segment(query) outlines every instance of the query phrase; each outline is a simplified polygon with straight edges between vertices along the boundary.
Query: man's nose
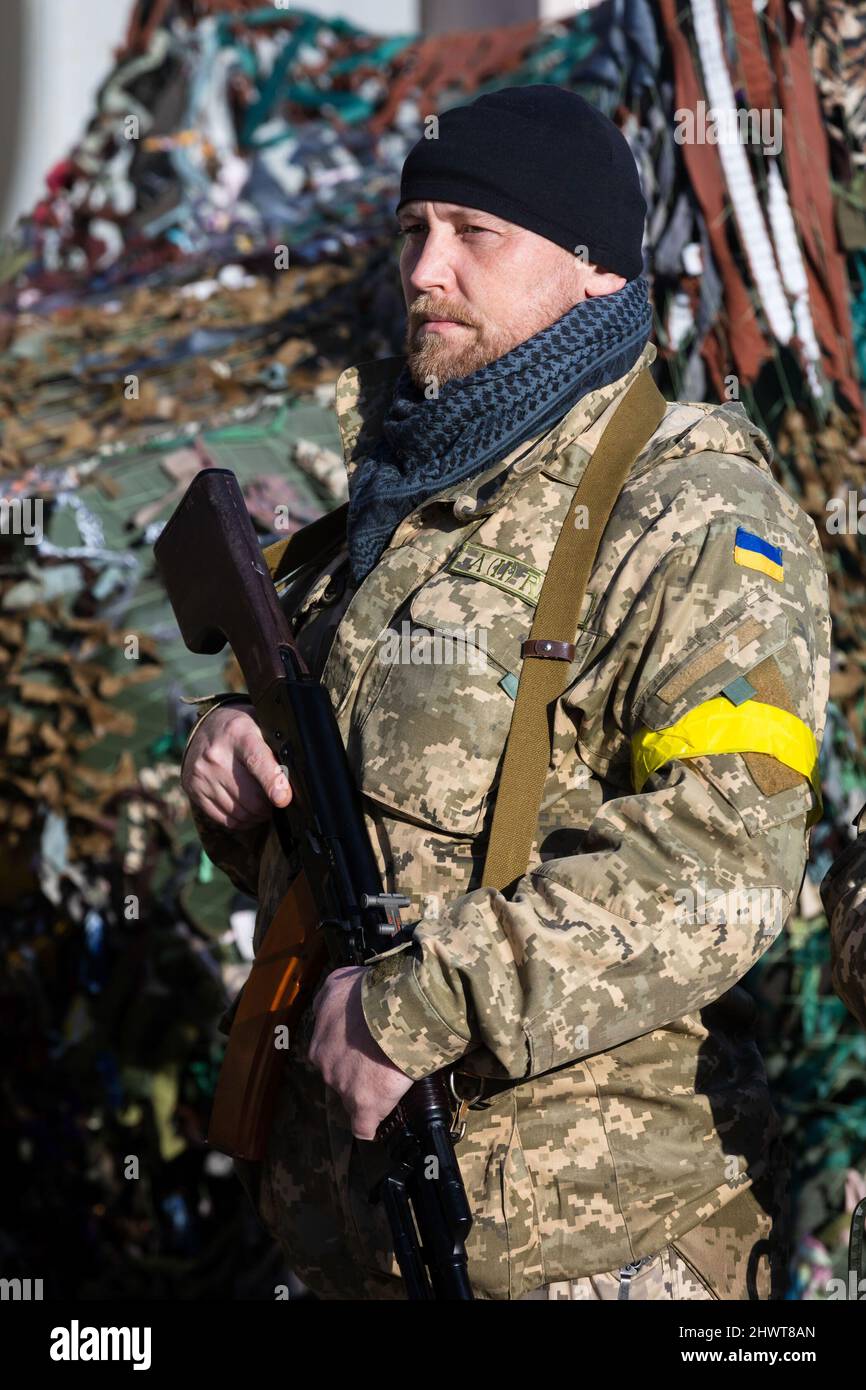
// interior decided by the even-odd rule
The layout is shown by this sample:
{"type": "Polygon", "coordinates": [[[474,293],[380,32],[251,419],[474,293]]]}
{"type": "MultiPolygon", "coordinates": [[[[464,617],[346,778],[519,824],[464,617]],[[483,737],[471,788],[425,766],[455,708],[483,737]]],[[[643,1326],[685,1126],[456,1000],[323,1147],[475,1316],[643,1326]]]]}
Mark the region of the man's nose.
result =
{"type": "Polygon", "coordinates": [[[428,228],[418,257],[410,271],[409,283],[416,294],[427,293],[438,290],[446,294],[454,289],[455,279],[452,262],[453,252],[452,239],[445,229],[428,228]]]}

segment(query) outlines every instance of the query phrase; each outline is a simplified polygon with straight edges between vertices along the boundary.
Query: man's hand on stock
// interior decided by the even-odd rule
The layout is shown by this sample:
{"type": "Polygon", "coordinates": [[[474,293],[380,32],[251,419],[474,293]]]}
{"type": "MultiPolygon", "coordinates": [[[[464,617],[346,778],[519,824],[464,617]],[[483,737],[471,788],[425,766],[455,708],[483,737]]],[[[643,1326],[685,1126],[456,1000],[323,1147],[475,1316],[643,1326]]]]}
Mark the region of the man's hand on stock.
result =
{"type": "Polygon", "coordinates": [[[211,711],[199,726],[187,751],[183,766],[182,786],[191,802],[214,823],[228,830],[247,830],[268,819],[274,807],[286,807],[292,799],[291,787],[262,735],[251,706],[227,705],[211,711]]]}
{"type": "Polygon", "coordinates": [[[353,1135],[358,1139],[373,1140],[379,1125],[411,1087],[414,1082],[391,1062],[372,1037],[365,1021],[361,1001],[364,966],[350,966],[335,970],[327,978],[312,1005],[316,1020],[307,1058],[320,1072],[327,1085],[337,1092],[349,1116],[353,1135]]]}

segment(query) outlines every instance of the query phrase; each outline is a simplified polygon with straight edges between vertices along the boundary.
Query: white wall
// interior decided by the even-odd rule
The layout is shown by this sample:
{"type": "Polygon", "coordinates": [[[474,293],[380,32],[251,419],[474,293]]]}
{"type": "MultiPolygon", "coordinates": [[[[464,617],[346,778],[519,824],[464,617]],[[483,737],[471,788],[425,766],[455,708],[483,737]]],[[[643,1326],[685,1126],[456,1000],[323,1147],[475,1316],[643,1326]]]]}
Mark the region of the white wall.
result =
{"type": "Polygon", "coordinates": [[[92,115],[94,94],[113,64],[112,49],[125,34],[129,9],[126,0],[0,0],[3,21],[0,30],[0,118],[4,132],[14,133],[5,153],[5,176],[0,181],[0,230],[7,231],[17,216],[38,201],[46,172],[66,154],[92,115]]]}
{"type": "Polygon", "coordinates": [[[414,33],[420,25],[418,0],[295,0],[295,6],[330,18],[341,17],[374,33],[389,34],[414,33]]]}

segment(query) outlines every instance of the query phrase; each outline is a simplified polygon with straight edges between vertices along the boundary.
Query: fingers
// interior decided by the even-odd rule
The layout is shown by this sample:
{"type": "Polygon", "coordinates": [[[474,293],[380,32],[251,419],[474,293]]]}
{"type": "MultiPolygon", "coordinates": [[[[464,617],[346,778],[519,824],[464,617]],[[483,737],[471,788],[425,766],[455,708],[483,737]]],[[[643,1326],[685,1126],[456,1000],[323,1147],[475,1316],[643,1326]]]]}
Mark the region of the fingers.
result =
{"type": "Polygon", "coordinates": [[[292,799],[291,785],[283,772],[280,768],[275,777],[268,794],[272,802],[277,806],[286,806],[292,799]]]}
{"type": "Polygon", "coordinates": [[[374,1112],[366,1111],[356,1111],[350,1116],[351,1132],[356,1139],[370,1141],[375,1140],[380,1121],[379,1117],[374,1112]]]}
{"type": "Polygon", "coordinates": [[[315,1022],[307,1049],[307,1062],[320,1074],[326,1085],[338,1095],[345,1109],[353,1137],[362,1140],[373,1140],[381,1123],[412,1085],[412,1080],[392,1063],[373,1040],[365,1023],[361,1023],[360,986],[366,967],[346,966],[332,971],[311,1001],[315,1022]]]}
{"type": "Polygon", "coordinates": [[[246,768],[240,765],[235,765],[230,768],[224,787],[235,804],[236,813],[246,813],[250,816],[262,818],[270,813],[270,803],[258,782],[247,772],[246,768]]]}
{"type": "Polygon", "coordinates": [[[237,829],[242,827],[236,824],[234,816],[228,813],[219,805],[204,794],[201,794],[192,798],[200,811],[211,821],[218,826],[227,829],[237,829]]]}
{"type": "Polygon", "coordinates": [[[351,1130],[354,1138],[371,1141],[375,1139],[379,1127],[400,1101],[395,1099],[392,1104],[384,1097],[360,1097],[356,1100],[350,1095],[345,1098],[343,1102],[348,1114],[351,1130]]]}
{"type": "Polygon", "coordinates": [[[246,773],[244,784],[239,786],[232,771],[226,769],[219,762],[211,766],[208,760],[203,760],[202,764],[191,777],[188,790],[190,796],[211,820],[227,828],[242,828],[264,820],[269,816],[270,806],[258,785],[246,773]]]}
{"type": "Polygon", "coordinates": [[[287,779],[257,727],[253,726],[244,730],[235,747],[236,756],[264,793],[269,802],[277,806],[285,806],[291,801],[291,788],[287,779]]]}
{"type": "Polygon", "coordinates": [[[284,771],[280,768],[262,735],[251,711],[232,708],[213,711],[202,724],[194,747],[189,750],[183,781],[186,794],[211,821],[228,830],[247,829],[268,819],[274,806],[281,807],[288,805],[293,797],[290,783],[284,771]]]}
{"type": "Polygon", "coordinates": [[[246,829],[257,823],[261,823],[267,817],[267,802],[264,815],[250,812],[232,801],[224,789],[217,787],[197,790],[192,786],[192,799],[202,812],[217,825],[229,830],[239,830],[246,829]]]}

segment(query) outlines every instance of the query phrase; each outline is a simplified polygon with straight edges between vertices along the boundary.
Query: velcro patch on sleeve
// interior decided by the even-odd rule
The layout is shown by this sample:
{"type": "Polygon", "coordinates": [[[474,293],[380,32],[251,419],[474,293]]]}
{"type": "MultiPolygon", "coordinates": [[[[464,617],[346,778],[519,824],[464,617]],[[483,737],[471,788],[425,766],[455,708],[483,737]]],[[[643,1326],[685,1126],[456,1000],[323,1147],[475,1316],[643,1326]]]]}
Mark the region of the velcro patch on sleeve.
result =
{"type": "Polygon", "coordinates": [[[735,684],[741,677],[751,681],[751,671],[767,658],[781,651],[789,641],[789,618],[775,592],[767,586],[750,586],[732,606],[697,629],[683,646],[673,649],[671,655],[637,699],[634,706],[635,730],[641,725],[657,731],[669,728],[690,711],[724,692],[733,709],[739,703],[726,690],[730,686],[734,695],[742,692],[735,684]]]}
{"type": "MultiPolygon", "coordinates": [[[[746,752],[743,756],[751,776],[761,791],[766,795],[770,796],[806,781],[802,774],[792,769],[768,754],[756,752],[746,752]]],[[[796,712],[777,661],[774,657],[768,657],[749,672],[749,679],[755,690],[757,699],[765,704],[772,705],[792,713],[796,712]]]]}
{"type": "MultiPolygon", "coordinates": [[[[742,621],[734,632],[727,633],[724,638],[698,652],[694,658],[682,665],[656,693],[664,700],[672,703],[676,701],[701,679],[716,673],[724,662],[731,659],[732,646],[738,660],[741,653],[747,654],[751,644],[756,645],[766,637],[767,627],[759,618],[749,616],[742,621]]],[[[784,640],[784,633],[779,644],[784,640]]]]}

